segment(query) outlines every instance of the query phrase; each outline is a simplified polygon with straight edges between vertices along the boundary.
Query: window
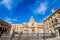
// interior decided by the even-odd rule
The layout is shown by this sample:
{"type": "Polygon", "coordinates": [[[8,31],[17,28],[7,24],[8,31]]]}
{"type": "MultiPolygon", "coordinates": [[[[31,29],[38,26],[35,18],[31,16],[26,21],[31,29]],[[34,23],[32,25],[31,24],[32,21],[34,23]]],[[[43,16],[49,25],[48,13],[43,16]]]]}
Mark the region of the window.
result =
{"type": "Polygon", "coordinates": [[[0,25],[1,27],[1,23],[0,25]]]}
{"type": "Polygon", "coordinates": [[[57,21],[57,19],[53,19],[55,20],[52,20],[52,24],[55,24],[57,21]]]}
{"type": "Polygon", "coordinates": [[[54,14],[54,18],[56,15],[57,14],[54,14]]]}
{"type": "Polygon", "coordinates": [[[60,11],[57,13],[60,14],[60,11]]]}
{"type": "Polygon", "coordinates": [[[52,22],[53,24],[53,19],[52,22]]]}
{"type": "Polygon", "coordinates": [[[46,24],[46,28],[48,25],[49,24],[46,24]]]}
{"type": "Polygon", "coordinates": [[[55,19],[55,22],[57,22],[57,19],[55,19]]]}
{"type": "Polygon", "coordinates": [[[58,17],[60,20],[60,15],[58,17]]]}
{"type": "Polygon", "coordinates": [[[3,25],[1,24],[0,24],[1,27],[3,25]]]}
{"type": "Polygon", "coordinates": [[[49,22],[49,25],[51,25],[51,22],[49,22]]]}
{"type": "Polygon", "coordinates": [[[49,23],[47,23],[46,26],[47,28],[49,25],[49,23]]]}
{"type": "Polygon", "coordinates": [[[52,20],[52,24],[56,23],[54,22],[56,21],[52,20]]]}

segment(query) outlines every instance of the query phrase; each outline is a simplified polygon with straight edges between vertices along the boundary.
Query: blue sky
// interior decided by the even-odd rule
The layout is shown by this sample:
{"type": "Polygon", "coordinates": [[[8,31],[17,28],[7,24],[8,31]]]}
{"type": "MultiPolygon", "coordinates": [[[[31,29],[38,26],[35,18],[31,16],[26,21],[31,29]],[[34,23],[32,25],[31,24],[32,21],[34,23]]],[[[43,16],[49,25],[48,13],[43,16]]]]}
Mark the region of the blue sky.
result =
{"type": "Polygon", "coordinates": [[[33,16],[36,22],[43,22],[48,16],[52,14],[51,10],[53,9],[56,10],[59,8],[60,8],[60,1],[58,0],[0,0],[0,19],[2,19],[7,22],[9,23],[16,24],[23,23],[24,22],[28,22],[31,16],[33,16]]]}

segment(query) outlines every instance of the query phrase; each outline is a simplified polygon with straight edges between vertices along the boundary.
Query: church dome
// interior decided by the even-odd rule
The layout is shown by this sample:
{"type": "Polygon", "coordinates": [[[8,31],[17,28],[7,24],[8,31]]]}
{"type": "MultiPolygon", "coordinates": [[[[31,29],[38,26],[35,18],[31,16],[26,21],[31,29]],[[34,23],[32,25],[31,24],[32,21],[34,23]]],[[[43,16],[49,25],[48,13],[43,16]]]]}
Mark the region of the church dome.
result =
{"type": "Polygon", "coordinates": [[[32,15],[29,21],[30,22],[34,22],[34,19],[32,15]]]}

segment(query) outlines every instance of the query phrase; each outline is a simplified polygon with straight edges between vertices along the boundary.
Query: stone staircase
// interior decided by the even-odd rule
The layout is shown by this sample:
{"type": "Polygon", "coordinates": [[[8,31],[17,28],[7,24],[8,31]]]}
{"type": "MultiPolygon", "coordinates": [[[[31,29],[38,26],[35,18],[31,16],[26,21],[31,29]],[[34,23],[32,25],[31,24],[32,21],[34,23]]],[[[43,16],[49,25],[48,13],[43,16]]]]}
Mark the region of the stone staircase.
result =
{"type": "Polygon", "coordinates": [[[12,37],[10,34],[6,33],[5,35],[4,33],[0,39],[1,40],[40,40],[38,39],[43,40],[42,36],[43,38],[43,34],[30,34],[32,33],[28,34],[23,33],[25,34],[16,34],[12,37]]]}

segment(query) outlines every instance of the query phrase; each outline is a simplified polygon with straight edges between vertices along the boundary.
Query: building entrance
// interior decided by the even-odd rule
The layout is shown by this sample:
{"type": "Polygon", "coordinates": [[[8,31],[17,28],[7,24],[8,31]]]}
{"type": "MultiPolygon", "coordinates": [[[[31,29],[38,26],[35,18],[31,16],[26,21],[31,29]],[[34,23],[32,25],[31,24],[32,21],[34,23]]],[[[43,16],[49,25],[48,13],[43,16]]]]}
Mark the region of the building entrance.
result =
{"type": "Polygon", "coordinates": [[[58,30],[60,36],[60,27],[58,30]]]}
{"type": "Polygon", "coordinates": [[[59,36],[60,34],[60,27],[57,27],[56,30],[56,36],[59,36]]]}

